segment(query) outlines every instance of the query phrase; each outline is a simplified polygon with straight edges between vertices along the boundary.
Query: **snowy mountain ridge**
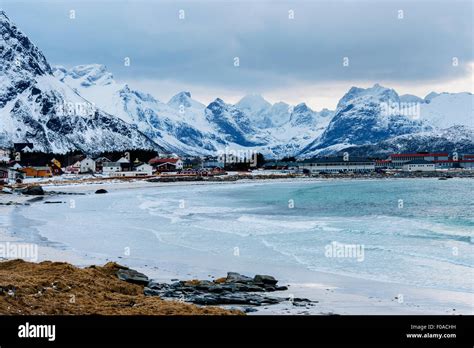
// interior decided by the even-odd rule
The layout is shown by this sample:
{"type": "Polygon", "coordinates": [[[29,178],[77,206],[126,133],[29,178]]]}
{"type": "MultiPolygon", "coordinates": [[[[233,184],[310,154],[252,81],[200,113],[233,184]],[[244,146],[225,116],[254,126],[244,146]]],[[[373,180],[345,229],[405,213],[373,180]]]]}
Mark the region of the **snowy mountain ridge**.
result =
{"type": "Polygon", "coordinates": [[[397,141],[404,145],[397,149],[401,151],[412,143],[424,144],[427,149],[441,150],[445,147],[463,147],[460,141],[473,145],[473,95],[469,93],[430,93],[424,99],[410,94],[399,96],[395,90],[377,84],[369,88],[352,87],[340,100],[335,111],[328,110],[314,111],[304,102],[293,106],[282,102],[272,104],[259,95],[247,95],[234,105],[217,98],[207,106],[194,99],[188,90],[178,93],[165,103],[155,98],[152,94],[138,90],[124,83],[118,83],[103,64],[81,65],[69,68],[62,66],[51,67],[39,49],[0,11],[0,146],[8,146],[15,142],[33,142],[37,150],[63,153],[68,151],[79,150],[88,153],[136,148],[153,149],[187,155],[213,155],[227,148],[257,151],[269,157],[299,156],[303,157],[331,154],[347,149],[373,149],[379,145],[394,149],[397,141]],[[407,115],[402,109],[405,104],[413,107],[407,115]]]}
{"type": "Polygon", "coordinates": [[[16,142],[32,142],[38,151],[64,153],[69,151],[78,150],[88,153],[139,148],[144,149],[161,149],[146,136],[138,131],[136,127],[100,110],[67,85],[53,76],[51,67],[42,53],[8,18],[4,12],[0,10],[0,146],[7,147],[16,142]]]}

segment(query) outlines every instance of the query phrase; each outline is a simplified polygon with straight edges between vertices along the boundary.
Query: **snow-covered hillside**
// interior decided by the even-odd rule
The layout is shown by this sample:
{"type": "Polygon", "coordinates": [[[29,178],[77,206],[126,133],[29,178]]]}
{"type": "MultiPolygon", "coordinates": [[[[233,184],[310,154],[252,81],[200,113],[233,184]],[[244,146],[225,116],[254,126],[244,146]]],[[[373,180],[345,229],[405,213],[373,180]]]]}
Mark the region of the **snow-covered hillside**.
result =
{"type": "Polygon", "coordinates": [[[425,102],[421,104],[421,119],[426,121],[436,127],[441,129],[448,128],[455,125],[464,125],[470,127],[474,127],[474,96],[470,93],[464,92],[466,93],[442,93],[433,98],[425,99],[425,102]]]}
{"type": "Polygon", "coordinates": [[[0,10],[0,146],[8,147],[17,142],[30,142],[34,144],[35,150],[62,153],[73,150],[81,150],[88,153],[138,148],[149,149],[158,147],[144,135],[138,131],[136,127],[108,114],[97,108],[74,91],[67,85],[54,77],[50,66],[42,53],[8,18],[4,12],[0,10]]]}

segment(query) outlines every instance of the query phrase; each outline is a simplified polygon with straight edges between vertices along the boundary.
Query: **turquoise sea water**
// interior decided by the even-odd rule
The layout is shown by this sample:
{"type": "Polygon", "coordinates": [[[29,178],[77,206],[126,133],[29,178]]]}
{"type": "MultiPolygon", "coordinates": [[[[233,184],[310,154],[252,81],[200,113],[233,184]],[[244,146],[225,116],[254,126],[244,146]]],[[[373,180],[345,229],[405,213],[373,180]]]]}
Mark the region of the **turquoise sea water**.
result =
{"type": "MultiPolygon", "coordinates": [[[[245,272],[252,273],[252,267],[263,263],[350,275],[356,277],[445,289],[473,292],[474,179],[452,179],[445,181],[433,179],[399,179],[395,180],[352,180],[245,183],[217,185],[168,186],[114,191],[104,195],[74,196],[76,206],[36,203],[28,208],[16,209],[6,228],[25,239],[38,239],[38,234],[64,248],[101,257],[115,257],[128,248],[131,258],[159,266],[166,262],[169,266],[175,259],[182,268],[199,266],[204,259],[218,267],[229,270],[227,262],[234,264],[236,258],[246,261],[245,272]],[[363,261],[350,257],[327,257],[326,248],[333,242],[354,245],[364,248],[363,261]]],[[[60,199],[68,202],[70,197],[60,199]]]]}

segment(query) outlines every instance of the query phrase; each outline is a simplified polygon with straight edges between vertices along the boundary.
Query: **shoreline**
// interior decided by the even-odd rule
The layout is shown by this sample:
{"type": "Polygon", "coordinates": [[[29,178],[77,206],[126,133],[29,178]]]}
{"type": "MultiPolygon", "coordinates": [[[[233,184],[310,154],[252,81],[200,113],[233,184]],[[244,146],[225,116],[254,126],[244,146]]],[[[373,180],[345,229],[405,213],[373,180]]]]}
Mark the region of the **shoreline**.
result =
{"type": "MultiPolygon", "coordinates": [[[[308,298],[319,302],[310,312],[305,308],[295,308],[287,302],[260,308],[251,315],[270,314],[405,314],[474,314],[474,294],[468,292],[436,289],[432,288],[369,280],[343,275],[299,269],[295,271],[293,267],[281,267],[278,277],[282,279],[282,285],[290,285],[289,290],[276,295],[308,298]],[[404,300],[400,303],[397,297],[402,294],[404,300]]],[[[104,188],[111,191],[150,187],[215,184],[212,182],[154,183],[142,181],[133,181],[124,183],[65,185],[55,185],[45,186],[45,191],[49,191],[64,188],[70,191],[85,193],[93,193],[96,188],[104,188]]],[[[92,264],[100,264],[99,260],[81,256],[70,250],[64,250],[49,246],[39,245],[41,260],[70,262],[81,267],[86,267],[92,264]]],[[[161,269],[132,266],[137,270],[146,274],[156,281],[170,282],[175,277],[183,280],[196,279],[196,274],[178,274],[161,269]]],[[[0,203],[5,196],[18,203],[25,203],[33,197],[27,196],[0,194],[0,203]]],[[[0,226],[0,241],[22,242],[10,235],[0,226]]],[[[225,184],[265,184],[264,180],[237,181],[225,184]]],[[[0,210],[8,214],[15,208],[29,208],[20,206],[0,206],[0,210]]],[[[119,260],[111,258],[103,261],[114,261],[128,266],[126,257],[119,260]]],[[[307,183],[324,181],[320,179],[308,178],[307,183]]],[[[213,278],[221,277],[226,274],[214,273],[213,278]]],[[[274,178],[269,182],[276,182],[274,178]]],[[[281,182],[288,182],[286,178],[281,182]]],[[[208,273],[208,269],[201,272],[208,273]]],[[[266,274],[273,274],[270,270],[266,274]]]]}
{"type": "MultiPolygon", "coordinates": [[[[135,177],[112,177],[83,175],[67,177],[62,176],[43,179],[27,179],[21,184],[7,184],[3,187],[19,188],[28,186],[59,187],[71,187],[85,185],[110,185],[131,184],[135,185],[139,183],[176,185],[201,184],[219,184],[273,182],[284,181],[296,181],[300,182],[311,181],[356,180],[379,180],[402,179],[437,179],[441,178],[446,179],[470,179],[474,178],[474,171],[446,171],[424,172],[392,172],[383,174],[374,172],[369,174],[350,173],[346,174],[342,173],[336,174],[317,174],[309,175],[290,173],[282,173],[278,174],[253,171],[255,172],[232,172],[228,175],[204,177],[200,176],[172,175],[165,175],[139,178],[135,177]]],[[[3,195],[0,190],[0,197],[3,195]]]]}

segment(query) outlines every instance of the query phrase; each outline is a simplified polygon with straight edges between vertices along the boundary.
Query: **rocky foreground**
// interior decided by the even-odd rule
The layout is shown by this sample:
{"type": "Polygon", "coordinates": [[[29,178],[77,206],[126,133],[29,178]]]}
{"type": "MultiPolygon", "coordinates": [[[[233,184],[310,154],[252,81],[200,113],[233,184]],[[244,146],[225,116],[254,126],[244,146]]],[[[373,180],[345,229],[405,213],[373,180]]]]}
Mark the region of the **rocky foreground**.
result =
{"type": "Polygon", "coordinates": [[[51,262],[32,263],[21,260],[0,261],[0,315],[86,315],[90,314],[109,315],[228,315],[243,314],[239,311],[227,310],[218,307],[206,306],[198,306],[177,301],[166,301],[156,296],[145,296],[144,291],[144,286],[140,284],[121,280],[118,276],[119,272],[126,274],[128,269],[115,263],[108,263],[103,266],[93,266],[82,269],[67,263],[51,262]]]}
{"type": "Polygon", "coordinates": [[[147,296],[158,296],[164,299],[169,299],[201,305],[236,306],[240,309],[249,312],[255,311],[257,306],[272,305],[287,301],[290,305],[297,306],[314,306],[317,301],[312,301],[302,298],[269,296],[268,293],[288,290],[288,286],[277,286],[278,281],[274,277],[267,275],[257,275],[252,278],[233,272],[229,272],[225,278],[220,278],[213,281],[201,280],[177,281],[171,284],[165,283],[159,283],[149,279],[143,274],[133,270],[127,269],[118,271],[118,277],[128,282],[140,284],[144,286],[144,294],[147,296]]]}
{"type": "Polygon", "coordinates": [[[177,281],[171,284],[155,282],[143,274],[132,269],[110,262],[103,266],[92,266],[85,268],[79,268],[67,263],[46,261],[39,263],[33,263],[20,260],[0,261],[0,315],[10,314],[21,315],[55,315],[70,314],[77,315],[90,314],[113,315],[224,315],[255,311],[256,307],[276,304],[287,301],[294,306],[314,306],[315,302],[302,298],[270,296],[269,293],[287,290],[287,286],[278,286],[276,278],[266,275],[257,275],[252,278],[230,271],[225,278],[220,278],[213,281],[201,280],[177,281]],[[219,306],[230,306],[234,309],[224,309],[219,306]]]}

